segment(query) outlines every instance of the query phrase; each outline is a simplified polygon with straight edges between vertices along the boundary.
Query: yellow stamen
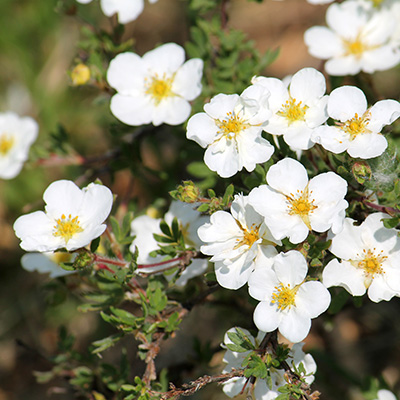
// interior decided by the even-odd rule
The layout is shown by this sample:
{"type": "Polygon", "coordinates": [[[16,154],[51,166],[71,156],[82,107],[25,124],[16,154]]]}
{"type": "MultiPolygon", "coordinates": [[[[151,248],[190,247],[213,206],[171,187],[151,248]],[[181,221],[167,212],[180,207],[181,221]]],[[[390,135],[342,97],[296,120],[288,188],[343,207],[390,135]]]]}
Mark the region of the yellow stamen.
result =
{"type": "Polygon", "coordinates": [[[14,138],[10,135],[6,133],[3,133],[0,137],[0,155],[4,156],[10,151],[13,146],[14,142],[14,138]]]}
{"type": "Polygon", "coordinates": [[[236,220],[236,222],[239,227],[242,231],[244,236],[240,239],[236,239],[238,243],[234,246],[234,250],[244,245],[248,246],[250,248],[259,238],[259,230],[260,226],[256,226],[254,223],[249,230],[241,225],[239,221],[236,220]]]}
{"type": "Polygon", "coordinates": [[[350,140],[354,140],[359,134],[370,133],[372,132],[367,128],[370,119],[369,117],[369,113],[368,111],[363,114],[360,118],[356,112],[355,116],[351,119],[342,124],[341,123],[337,124],[340,125],[342,130],[343,130],[350,135],[350,140]]]}
{"type": "Polygon", "coordinates": [[[173,78],[166,78],[165,73],[162,78],[159,78],[157,74],[150,78],[150,82],[147,78],[145,84],[146,88],[145,93],[150,95],[156,104],[159,104],[163,99],[176,95],[172,91],[173,78]]]}
{"type": "Polygon", "coordinates": [[[60,236],[64,239],[66,244],[67,244],[70,239],[76,234],[81,232],[84,230],[80,227],[80,223],[77,216],[73,218],[69,214],[68,219],[63,213],[61,218],[57,219],[54,227],[55,231],[53,232],[53,236],[60,236]]]}
{"type": "Polygon", "coordinates": [[[310,231],[312,230],[309,219],[310,215],[317,207],[314,203],[314,200],[309,198],[312,192],[309,193],[308,186],[303,191],[297,190],[296,196],[291,193],[290,196],[286,196],[287,198],[289,210],[289,215],[299,215],[302,220],[310,231]]]}
{"type": "Polygon", "coordinates": [[[289,100],[287,100],[285,104],[282,104],[282,109],[277,114],[287,119],[289,125],[296,121],[305,121],[305,115],[308,108],[307,104],[303,106],[301,101],[300,102],[296,104],[296,99],[294,99],[290,97],[289,100]]]}
{"type": "Polygon", "coordinates": [[[282,311],[295,305],[295,300],[299,285],[291,288],[289,283],[286,287],[281,283],[280,285],[275,287],[276,291],[272,294],[272,298],[271,303],[273,304],[277,304],[279,310],[282,311]]]}
{"type": "Polygon", "coordinates": [[[370,45],[369,45],[363,42],[359,35],[358,35],[355,40],[352,40],[342,39],[343,45],[345,49],[345,54],[343,55],[350,55],[354,56],[358,59],[361,58],[361,57],[364,52],[372,50],[378,46],[370,45]]]}
{"type": "Polygon", "coordinates": [[[218,133],[220,133],[225,136],[229,139],[235,139],[238,134],[244,130],[249,126],[237,115],[231,112],[229,112],[226,119],[222,120],[216,120],[216,124],[219,129],[218,133]]]}
{"type": "Polygon", "coordinates": [[[365,274],[373,278],[376,274],[380,274],[384,273],[382,267],[382,263],[388,258],[382,254],[383,250],[377,255],[374,254],[376,250],[374,247],[373,251],[364,249],[363,252],[362,260],[358,262],[358,267],[364,270],[365,274]]]}

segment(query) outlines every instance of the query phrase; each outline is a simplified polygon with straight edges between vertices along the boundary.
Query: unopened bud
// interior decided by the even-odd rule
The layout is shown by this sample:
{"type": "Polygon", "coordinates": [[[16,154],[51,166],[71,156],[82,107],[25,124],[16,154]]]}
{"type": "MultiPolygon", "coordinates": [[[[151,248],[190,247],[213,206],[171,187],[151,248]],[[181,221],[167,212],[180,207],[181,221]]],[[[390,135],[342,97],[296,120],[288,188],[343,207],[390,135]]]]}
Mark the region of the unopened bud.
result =
{"type": "Polygon", "coordinates": [[[82,269],[92,264],[94,259],[93,255],[89,252],[84,250],[78,253],[75,259],[73,264],[74,268],[78,269],[82,269]]]}
{"type": "Polygon", "coordinates": [[[187,203],[193,203],[197,201],[200,195],[200,189],[191,181],[185,181],[184,180],[183,185],[178,186],[177,190],[178,190],[177,196],[179,200],[180,200],[187,203]]]}
{"type": "Polygon", "coordinates": [[[353,175],[359,184],[364,184],[367,180],[368,182],[371,178],[372,173],[371,168],[368,163],[361,161],[357,162],[355,162],[352,167],[352,171],[353,175]]]}
{"type": "Polygon", "coordinates": [[[90,68],[86,65],[81,63],[77,65],[76,65],[71,72],[71,76],[72,84],[75,86],[83,85],[87,83],[90,79],[91,75],[90,68]]]}

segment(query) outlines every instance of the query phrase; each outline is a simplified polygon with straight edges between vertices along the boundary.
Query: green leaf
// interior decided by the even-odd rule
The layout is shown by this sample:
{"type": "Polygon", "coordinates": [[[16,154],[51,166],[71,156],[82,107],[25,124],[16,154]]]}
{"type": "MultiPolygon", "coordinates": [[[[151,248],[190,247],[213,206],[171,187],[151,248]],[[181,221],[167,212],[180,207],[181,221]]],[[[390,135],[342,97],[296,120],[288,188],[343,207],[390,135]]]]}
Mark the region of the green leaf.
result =
{"type": "Polygon", "coordinates": [[[242,365],[246,368],[244,372],[245,377],[249,378],[249,377],[253,376],[257,378],[264,379],[266,378],[268,374],[268,370],[266,365],[259,355],[253,352],[249,356],[244,362],[242,365]]]}
{"type": "Polygon", "coordinates": [[[172,234],[170,228],[167,223],[163,220],[160,223],[160,229],[164,235],[169,236],[167,237],[172,237],[172,234]]]}
{"type": "Polygon", "coordinates": [[[97,354],[115,345],[123,336],[123,334],[117,334],[110,336],[100,340],[93,342],[92,344],[95,348],[92,352],[93,354],[97,354]]]}
{"type": "Polygon", "coordinates": [[[90,251],[93,253],[95,253],[99,246],[100,242],[100,237],[97,238],[93,240],[92,241],[90,245],[90,251]]]}
{"type": "Polygon", "coordinates": [[[383,225],[386,227],[384,228],[390,229],[394,228],[399,224],[400,220],[400,218],[396,216],[397,217],[390,218],[386,218],[382,219],[383,225]]]}

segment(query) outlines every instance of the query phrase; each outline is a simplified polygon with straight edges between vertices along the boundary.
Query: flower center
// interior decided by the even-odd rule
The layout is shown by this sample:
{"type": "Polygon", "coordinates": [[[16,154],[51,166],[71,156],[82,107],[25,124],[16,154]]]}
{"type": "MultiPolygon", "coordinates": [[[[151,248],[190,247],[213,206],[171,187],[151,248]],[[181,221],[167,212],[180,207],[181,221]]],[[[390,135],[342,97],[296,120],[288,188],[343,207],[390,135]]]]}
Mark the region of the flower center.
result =
{"type": "Polygon", "coordinates": [[[75,234],[82,232],[84,230],[80,227],[80,223],[77,216],[73,218],[69,214],[68,219],[63,213],[61,218],[57,219],[54,227],[55,231],[53,232],[53,236],[60,236],[64,239],[66,244],[75,234]]]}
{"type": "Polygon", "coordinates": [[[290,97],[289,100],[287,100],[285,104],[282,104],[282,108],[277,114],[287,119],[289,125],[296,121],[304,121],[305,119],[305,114],[308,108],[308,106],[307,105],[301,106],[302,102],[296,103],[296,99],[294,99],[290,97]]]}
{"type": "Polygon", "coordinates": [[[282,311],[295,305],[295,300],[297,292],[299,286],[295,286],[294,288],[291,288],[289,283],[286,287],[281,283],[280,285],[275,287],[276,291],[272,294],[272,298],[271,303],[273,304],[277,304],[278,310],[282,311]]]}
{"type": "Polygon", "coordinates": [[[248,126],[239,116],[231,112],[227,113],[227,118],[221,121],[216,119],[216,125],[217,125],[221,134],[229,139],[235,139],[238,134],[242,131],[246,129],[248,126]]]}
{"type": "Polygon", "coordinates": [[[154,101],[157,105],[164,99],[168,97],[174,96],[172,89],[173,78],[166,78],[165,73],[162,78],[159,78],[157,73],[149,80],[147,77],[145,80],[145,86],[146,88],[145,93],[150,95],[154,101]]]}
{"type": "Polygon", "coordinates": [[[371,0],[372,3],[374,7],[378,7],[382,4],[383,0],[371,0]]]}
{"type": "Polygon", "coordinates": [[[309,198],[312,192],[311,190],[310,194],[307,186],[304,191],[297,190],[296,195],[291,193],[290,196],[287,196],[287,199],[289,211],[289,215],[299,215],[302,220],[306,225],[311,232],[312,229],[310,224],[309,215],[318,207],[314,204],[314,200],[309,198]]]}
{"type": "Polygon", "coordinates": [[[244,228],[240,223],[240,222],[236,220],[236,222],[242,231],[244,236],[240,239],[236,239],[237,243],[234,247],[235,250],[243,245],[247,245],[250,248],[259,238],[259,230],[260,226],[256,226],[254,223],[251,227],[249,231],[248,228],[244,228]]]}
{"type": "Polygon", "coordinates": [[[7,134],[8,133],[5,133],[0,136],[0,155],[4,156],[10,151],[13,146],[14,142],[14,140],[12,136],[7,134]]]}
{"type": "Polygon", "coordinates": [[[376,274],[380,274],[384,273],[382,266],[383,261],[388,258],[382,254],[383,250],[377,256],[373,253],[376,249],[374,247],[373,251],[364,249],[363,252],[362,260],[358,262],[358,267],[364,270],[365,274],[373,279],[376,274]]]}
{"type": "Polygon", "coordinates": [[[196,247],[196,245],[190,237],[189,230],[190,224],[188,223],[184,225],[181,223],[179,223],[180,230],[181,230],[184,241],[187,245],[192,247],[196,247]]]}
{"type": "Polygon", "coordinates": [[[354,140],[357,136],[357,135],[365,133],[371,133],[371,132],[368,128],[367,130],[367,126],[369,123],[369,112],[365,112],[363,116],[359,117],[357,112],[353,118],[347,121],[343,124],[341,129],[343,130],[350,135],[350,140],[354,140]]]}

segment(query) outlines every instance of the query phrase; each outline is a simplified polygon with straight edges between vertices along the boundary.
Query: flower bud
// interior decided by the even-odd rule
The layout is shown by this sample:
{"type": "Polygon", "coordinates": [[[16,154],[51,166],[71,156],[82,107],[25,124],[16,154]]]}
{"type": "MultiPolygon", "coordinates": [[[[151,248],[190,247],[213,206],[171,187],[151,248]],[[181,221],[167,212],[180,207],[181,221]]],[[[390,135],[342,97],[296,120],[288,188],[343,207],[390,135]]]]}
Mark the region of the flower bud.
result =
{"type": "Polygon", "coordinates": [[[91,75],[90,68],[86,65],[81,63],[77,65],[76,65],[71,72],[71,76],[72,84],[75,86],[83,85],[87,83],[90,79],[91,75]]]}

